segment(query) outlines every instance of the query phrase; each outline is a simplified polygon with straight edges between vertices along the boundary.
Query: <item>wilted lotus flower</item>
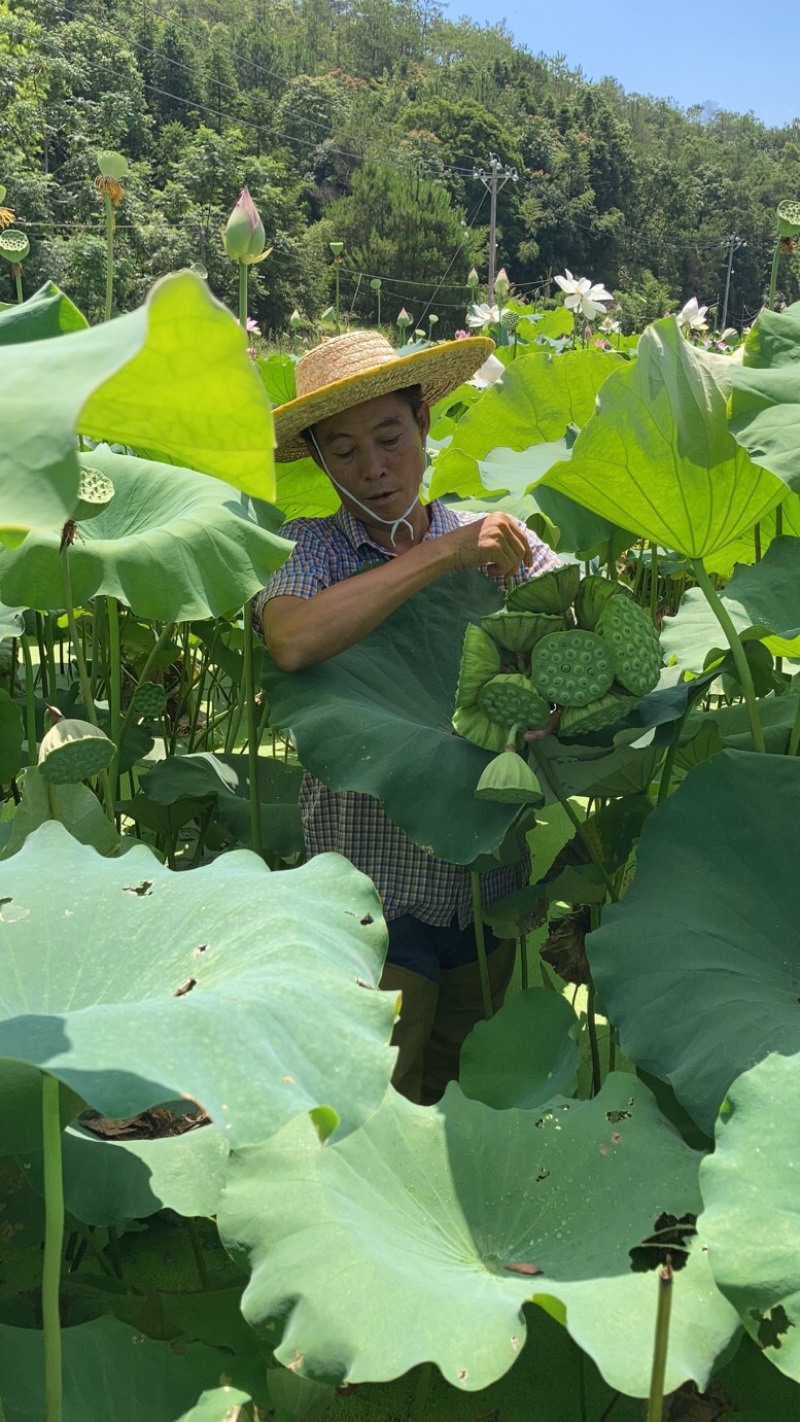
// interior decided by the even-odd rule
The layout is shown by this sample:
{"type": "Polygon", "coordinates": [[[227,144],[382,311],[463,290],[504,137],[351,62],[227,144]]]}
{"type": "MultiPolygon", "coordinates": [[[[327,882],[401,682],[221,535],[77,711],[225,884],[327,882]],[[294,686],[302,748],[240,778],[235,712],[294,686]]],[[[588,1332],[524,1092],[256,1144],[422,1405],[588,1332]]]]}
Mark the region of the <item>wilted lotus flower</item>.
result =
{"type": "Polygon", "coordinates": [[[709,327],[705,317],[708,310],[707,306],[699,307],[697,297],[692,297],[684,306],[677,316],[678,324],[682,329],[692,331],[704,331],[709,327]]]}
{"type": "Polygon", "coordinates": [[[556,276],[555,280],[566,295],[564,304],[567,308],[579,313],[584,318],[591,321],[606,311],[605,303],[613,302],[613,297],[601,283],[592,283],[589,278],[574,278],[569,270],[565,269],[566,277],[556,276]]]}
{"type": "Polygon", "coordinates": [[[223,242],[227,255],[234,261],[242,262],[248,265],[257,263],[269,254],[264,248],[265,240],[265,229],[248,189],[244,187],[222,234],[223,242]]]}

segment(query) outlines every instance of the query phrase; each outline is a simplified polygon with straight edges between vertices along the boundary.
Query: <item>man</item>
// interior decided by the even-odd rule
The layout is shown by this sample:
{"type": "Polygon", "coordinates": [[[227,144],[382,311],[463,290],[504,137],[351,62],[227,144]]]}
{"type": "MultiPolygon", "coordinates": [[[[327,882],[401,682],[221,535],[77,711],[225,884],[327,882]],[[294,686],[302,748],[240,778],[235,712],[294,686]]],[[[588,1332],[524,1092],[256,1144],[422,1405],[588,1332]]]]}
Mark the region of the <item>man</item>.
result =
{"type": "MultiPolygon", "coordinates": [[[[278,461],[311,455],[339,491],[343,507],[331,518],[289,521],[281,531],[296,547],[256,602],[266,644],[278,666],[289,672],[336,655],[365,637],[414,594],[450,571],[484,570],[503,590],[559,564],[551,551],[515,519],[500,511],[482,517],[419,501],[431,405],[474,374],[493,349],[492,341],[480,338],[443,343],[402,358],[376,332],[358,331],[322,343],[297,362],[297,398],[274,411],[278,461]]],[[[460,1044],[483,1012],[473,928],[469,869],[431,858],[387,819],[378,800],[355,792],[333,793],[307,775],[300,799],[308,852],[339,851],[372,878],[381,896],[389,930],[389,948],[381,986],[402,992],[401,1016],[393,1039],[400,1049],[393,1084],[413,1101],[434,1102],[457,1072],[460,1044]]],[[[495,1005],[501,1003],[513,966],[513,947],[488,935],[490,984],[495,1005]]],[[[482,902],[488,904],[514,887],[513,871],[505,867],[482,877],[482,902]]]]}

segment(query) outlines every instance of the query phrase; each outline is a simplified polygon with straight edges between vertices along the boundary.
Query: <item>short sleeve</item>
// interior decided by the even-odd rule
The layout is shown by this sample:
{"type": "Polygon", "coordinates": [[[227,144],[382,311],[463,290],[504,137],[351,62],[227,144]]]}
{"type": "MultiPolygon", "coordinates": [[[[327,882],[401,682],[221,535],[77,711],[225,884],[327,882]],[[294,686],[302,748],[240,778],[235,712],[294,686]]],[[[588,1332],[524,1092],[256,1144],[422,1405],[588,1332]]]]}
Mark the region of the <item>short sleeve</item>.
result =
{"type": "Polygon", "coordinates": [[[265,587],[253,599],[253,625],[260,635],[264,608],[269,600],[279,596],[290,596],[310,598],[333,582],[330,571],[330,551],[325,540],[316,529],[301,520],[292,520],[281,527],[281,536],[294,542],[294,548],[288,559],[270,578],[265,587]]]}

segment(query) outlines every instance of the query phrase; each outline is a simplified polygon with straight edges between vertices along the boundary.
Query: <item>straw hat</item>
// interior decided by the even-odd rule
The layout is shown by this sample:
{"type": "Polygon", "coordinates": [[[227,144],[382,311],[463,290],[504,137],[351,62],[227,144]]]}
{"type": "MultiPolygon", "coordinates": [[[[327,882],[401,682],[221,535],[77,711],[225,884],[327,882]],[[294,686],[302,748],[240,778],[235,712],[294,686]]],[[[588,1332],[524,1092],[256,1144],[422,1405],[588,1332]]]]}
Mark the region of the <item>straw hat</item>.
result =
{"type": "Polygon", "coordinates": [[[440,343],[401,357],[384,337],[374,331],[362,330],[325,340],[302,357],[295,367],[297,398],[273,409],[276,443],[275,459],[282,463],[306,456],[309,450],[301,436],[302,430],[330,416],[370,400],[413,385],[421,385],[423,398],[431,405],[474,375],[493,350],[495,344],[488,338],[469,338],[440,343]]]}

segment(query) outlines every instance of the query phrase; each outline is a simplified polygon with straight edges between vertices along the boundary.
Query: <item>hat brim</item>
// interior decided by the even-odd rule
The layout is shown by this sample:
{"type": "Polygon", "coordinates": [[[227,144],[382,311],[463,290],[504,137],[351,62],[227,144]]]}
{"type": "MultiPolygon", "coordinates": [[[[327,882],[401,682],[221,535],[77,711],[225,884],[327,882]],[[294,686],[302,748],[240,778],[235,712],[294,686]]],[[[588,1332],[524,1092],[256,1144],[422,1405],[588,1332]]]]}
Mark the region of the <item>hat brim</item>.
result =
{"type": "Polygon", "coordinates": [[[281,464],[307,456],[310,452],[300,432],[324,419],[365,402],[410,386],[421,385],[423,399],[429,404],[434,404],[473,376],[494,349],[494,341],[485,337],[472,337],[438,344],[362,371],[281,405],[273,410],[276,445],[275,460],[281,464]]]}

